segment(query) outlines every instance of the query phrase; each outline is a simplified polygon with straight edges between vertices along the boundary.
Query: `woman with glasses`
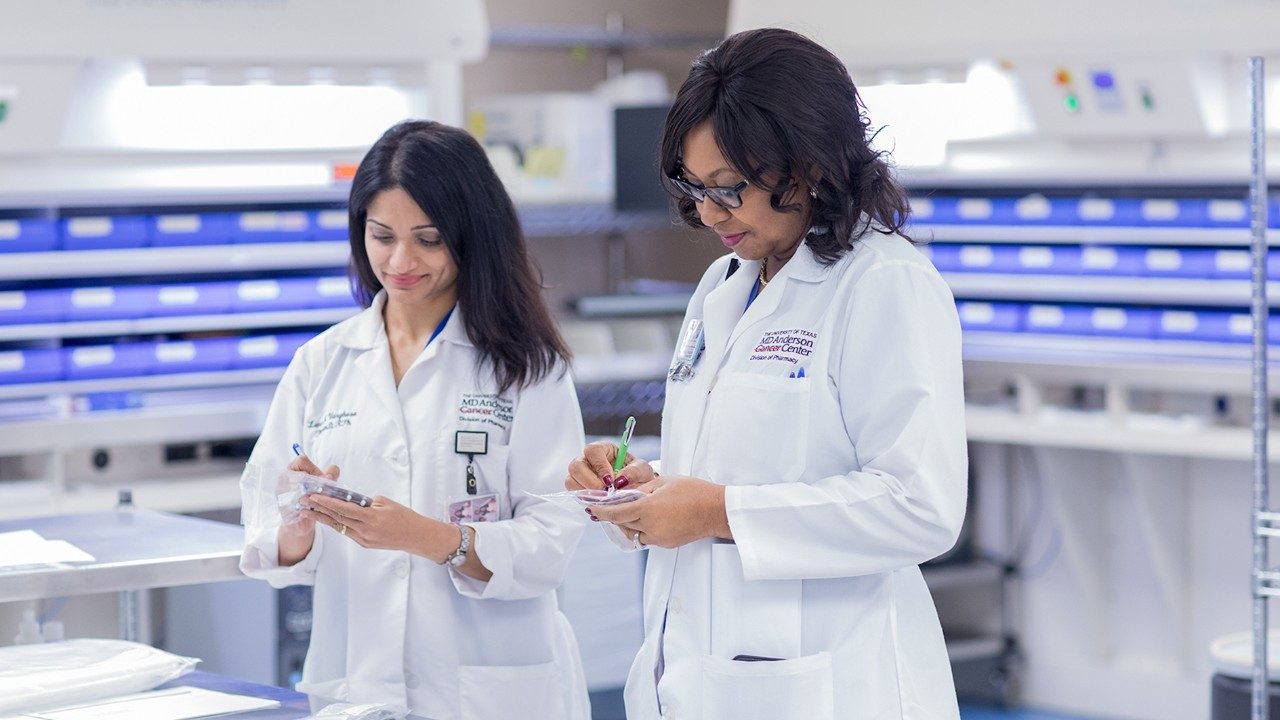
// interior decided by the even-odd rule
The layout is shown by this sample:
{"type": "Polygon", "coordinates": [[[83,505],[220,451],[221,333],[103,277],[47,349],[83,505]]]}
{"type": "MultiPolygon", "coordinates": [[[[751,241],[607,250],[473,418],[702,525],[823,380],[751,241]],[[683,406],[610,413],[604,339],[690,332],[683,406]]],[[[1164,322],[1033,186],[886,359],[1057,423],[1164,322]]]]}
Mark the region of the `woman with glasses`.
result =
{"type": "Polygon", "coordinates": [[[666,389],[660,468],[631,456],[616,478],[610,472],[617,447],[592,443],[570,467],[567,488],[633,487],[644,491],[640,500],[591,509],[614,538],[649,550],[645,580],[645,638],[625,689],[628,718],[823,720],[834,718],[958,718],[958,711],[943,635],[919,566],[955,544],[965,513],[967,467],[958,318],[948,286],[902,231],[910,212],[906,195],[882,153],[871,148],[871,125],[849,75],[837,58],[814,42],[789,31],[767,29],[738,33],[696,59],[666,119],[659,162],[680,212],[689,225],[711,229],[730,253],[710,266],[690,302],[666,389]]]}
{"type": "Polygon", "coordinates": [[[418,716],[441,720],[522,718],[588,720],[588,698],[576,641],[554,595],[586,523],[586,517],[532,496],[558,490],[564,460],[584,444],[581,414],[568,367],[568,351],[542,298],[539,276],[525,244],[514,205],[478,142],[464,131],[433,122],[411,121],[391,127],[366,154],[353,178],[348,206],[353,288],[365,311],[317,336],[298,351],[281,380],[249,465],[271,484],[270,511],[276,509],[274,478],[298,479],[282,470],[310,473],[368,497],[368,502],[348,502],[328,483],[304,486],[297,514],[247,527],[241,570],[276,586],[314,585],[310,643],[299,689],[317,698],[408,707],[418,716]]]}

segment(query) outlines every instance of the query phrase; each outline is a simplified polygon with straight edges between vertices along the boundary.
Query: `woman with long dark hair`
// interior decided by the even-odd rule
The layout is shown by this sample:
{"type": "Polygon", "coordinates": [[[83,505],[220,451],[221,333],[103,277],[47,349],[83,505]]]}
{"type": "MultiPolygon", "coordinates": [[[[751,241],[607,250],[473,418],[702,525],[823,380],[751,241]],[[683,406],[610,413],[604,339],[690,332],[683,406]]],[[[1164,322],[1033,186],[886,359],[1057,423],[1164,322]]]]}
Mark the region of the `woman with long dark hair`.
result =
{"type": "Polygon", "coordinates": [[[478,143],[462,130],[420,120],[394,126],[368,151],[353,179],[349,204],[352,286],[365,311],[313,339],[299,350],[281,381],[249,468],[270,484],[279,474],[288,490],[305,472],[325,482],[304,487],[295,513],[287,510],[277,523],[249,526],[241,568],[275,585],[315,585],[311,642],[300,689],[317,696],[359,703],[390,703],[431,718],[588,718],[586,689],[575,640],[554,595],[586,519],[528,494],[557,489],[563,461],[584,442],[580,410],[567,368],[569,354],[541,297],[540,279],[525,246],[515,208],[478,143]],[[338,487],[370,497],[369,503],[349,502],[338,487]]]}
{"type": "Polygon", "coordinates": [[[639,487],[641,499],[592,510],[614,538],[634,547],[651,546],[645,578],[645,640],[627,682],[626,703],[630,720],[666,718],[804,720],[840,718],[959,718],[944,638],[918,564],[944,553],[956,542],[965,511],[967,469],[958,318],[948,286],[902,231],[910,208],[884,154],[872,148],[870,122],[845,66],[827,50],[792,31],[765,29],[738,33],[696,59],[666,119],[659,166],[680,213],[691,226],[712,229],[730,253],[710,266],[690,303],[669,378],[662,424],[661,476],[645,461],[631,457],[617,478],[610,472],[618,447],[596,442],[570,465],[569,488],[639,487]]]}

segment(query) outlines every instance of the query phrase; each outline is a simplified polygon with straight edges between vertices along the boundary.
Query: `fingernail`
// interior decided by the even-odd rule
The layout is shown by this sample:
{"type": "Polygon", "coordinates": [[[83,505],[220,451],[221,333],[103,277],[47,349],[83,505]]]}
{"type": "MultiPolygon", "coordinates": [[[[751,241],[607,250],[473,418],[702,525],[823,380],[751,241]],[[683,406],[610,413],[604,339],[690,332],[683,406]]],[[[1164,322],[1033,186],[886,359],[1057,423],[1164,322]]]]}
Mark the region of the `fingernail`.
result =
{"type": "Polygon", "coordinates": [[[591,510],[587,508],[584,508],[584,512],[585,512],[589,515],[591,515],[591,510]]]}
{"type": "Polygon", "coordinates": [[[612,475],[605,475],[602,479],[606,486],[612,486],[614,482],[612,475]]]}
{"type": "Polygon", "coordinates": [[[630,482],[624,477],[620,477],[615,483],[615,488],[620,489],[625,488],[630,482]]]}
{"type": "Polygon", "coordinates": [[[593,516],[591,516],[591,520],[594,522],[599,522],[599,520],[597,517],[593,516]]]}

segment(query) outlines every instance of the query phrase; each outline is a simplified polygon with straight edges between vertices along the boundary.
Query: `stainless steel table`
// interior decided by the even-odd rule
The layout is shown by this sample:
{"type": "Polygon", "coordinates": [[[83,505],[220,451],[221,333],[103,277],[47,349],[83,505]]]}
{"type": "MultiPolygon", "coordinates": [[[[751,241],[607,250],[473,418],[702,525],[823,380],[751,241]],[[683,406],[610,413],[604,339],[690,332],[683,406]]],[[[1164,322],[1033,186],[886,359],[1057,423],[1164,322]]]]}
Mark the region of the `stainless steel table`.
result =
{"type": "Polygon", "coordinates": [[[238,562],[243,542],[243,528],[218,522],[133,508],[107,511],[0,521],[0,532],[30,529],[49,539],[66,540],[94,556],[95,562],[0,568],[0,602],[30,600],[61,596],[121,592],[121,638],[149,643],[143,618],[148,610],[142,590],[241,579],[238,562]]]}
{"type": "MultiPolygon", "coordinates": [[[[249,712],[225,716],[234,720],[295,720],[308,717],[312,712],[308,696],[292,690],[246,682],[215,674],[202,672],[193,672],[160,687],[166,688],[187,686],[234,694],[271,699],[281,703],[281,707],[274,709],[249,712]]],[[[421,716],[411,715],[408,720],[430,720],[421,716]]],[[[321,707],[328,701],[321,701],[321,707]]]]}

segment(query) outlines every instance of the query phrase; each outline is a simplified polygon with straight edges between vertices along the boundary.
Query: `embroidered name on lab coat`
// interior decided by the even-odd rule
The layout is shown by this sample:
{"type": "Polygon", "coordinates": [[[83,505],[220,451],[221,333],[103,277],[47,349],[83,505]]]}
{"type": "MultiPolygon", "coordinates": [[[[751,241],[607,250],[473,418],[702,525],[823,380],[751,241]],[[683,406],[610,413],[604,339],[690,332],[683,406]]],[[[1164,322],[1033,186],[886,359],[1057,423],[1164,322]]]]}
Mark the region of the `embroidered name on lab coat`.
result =
{"type": "Polygon", "coordinates": [[[809,358],[812,354],[817,337],[816,333],[802,329],[768,330],[755,346],[749,359],[751,361],[783,361],[793,364],[800,364],[809,358]]]}
{"type": "Polygon", "coordinates": [[[349,427],[358,413],[353,411],[336,411],[327,413],[318,419],[313,418],[306,421],[307,430],[317,437],[339,427],[349,427]]]}
{"type": "Polygon", "coordinates": [[[493,394],[463,394],[460,401],[458,422],[482,423],[497,427],[503,430],[509,429],[513,417],[514,405],[510,399],[493,394]]]}

